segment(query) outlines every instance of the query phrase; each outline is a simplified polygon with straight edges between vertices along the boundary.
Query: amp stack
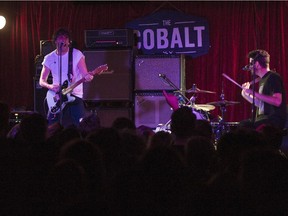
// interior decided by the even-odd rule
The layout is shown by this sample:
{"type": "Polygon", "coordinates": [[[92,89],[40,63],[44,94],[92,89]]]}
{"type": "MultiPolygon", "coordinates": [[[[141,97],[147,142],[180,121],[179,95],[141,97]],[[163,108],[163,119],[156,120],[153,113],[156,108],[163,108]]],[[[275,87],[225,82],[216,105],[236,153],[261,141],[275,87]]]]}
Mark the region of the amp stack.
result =
{"type": "Polygon", "coordinates": [[[165,97],[163,95],[163,90],[172,95],[176,91],[185,89],[185,58],[181,55],[139,55],[135,57],[135,77],[134,100],[134,105],[135,123],[137,127],[144,125],[154,129],[160,124],[164,124],[169,121],[173,110],[171,108],[166,101],[165,97]]]}
{"type": "Polygon", "coordinates": [[[102,75],[97,76],[90,82],[85,82],[83,85],[83,98],[87,109],[93,112],[97,113],[103,127],[107,127],[111,126],[113,121],[118,117],[126,117],[133,120],[133,66],[134,56],[133,52],[134,44],[134,34],[132,29],[101,29],[99,30],[84,30],[85,45],[86,47],[83,53],[86,59],[87,69],[90,71],[103,64],[108,64],[109,70],[100,74],[102,75]]]}
{"type": "MultiPolygon", "coordinates": [[[[45,99],[46,97],[47,89],[40,86],[39,84],[39,80],[42,68],[42,62],[44,58],[44,56],[48,54],[53,51],[56,48],[51,40],[40,40],[40,54],[35,57],[35,74],[33,78],[34,94],[34,112],[37,112],[45,116],[47,115],[48,109],[47,103],[45,99]]],[[[48,82],[52,84],[52,78],[50,75],[48,78],[48,82]]]]}

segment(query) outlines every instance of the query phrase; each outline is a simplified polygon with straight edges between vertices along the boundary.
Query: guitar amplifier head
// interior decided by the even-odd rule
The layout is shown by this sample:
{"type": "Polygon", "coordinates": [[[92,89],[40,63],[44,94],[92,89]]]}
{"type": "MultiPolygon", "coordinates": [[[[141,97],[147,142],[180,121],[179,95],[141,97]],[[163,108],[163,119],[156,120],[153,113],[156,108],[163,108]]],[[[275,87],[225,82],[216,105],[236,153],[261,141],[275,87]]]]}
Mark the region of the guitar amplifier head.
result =
{"type": "Polygon", "coordinates": [[[133,47],[134,45],[134,33],[132,29],[102,29],[100,30],[85,30],[84,33],[85,42],[86,48],[96,48],[115,47],[133,47]]]}

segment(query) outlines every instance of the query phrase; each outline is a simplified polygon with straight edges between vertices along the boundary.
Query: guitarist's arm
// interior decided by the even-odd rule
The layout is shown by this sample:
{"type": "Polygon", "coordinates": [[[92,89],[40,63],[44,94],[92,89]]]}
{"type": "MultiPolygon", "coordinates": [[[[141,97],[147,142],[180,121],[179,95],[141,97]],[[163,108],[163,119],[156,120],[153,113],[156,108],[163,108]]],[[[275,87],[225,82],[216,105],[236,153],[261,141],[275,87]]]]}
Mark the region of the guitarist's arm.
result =
{"type": "Polygon", "coordinates": [[[94,76],[89,73],[87,69],[86,63],[84,57],[82,57],[78,63],[78,67],[81,73],[83,78],[85,78],[85,81],[90,81],[92,80],[94,76]]]}
{"type": "Polygon", "coordinates": [[[50,70],[47,66],[43,65],[39,81],[39,85],[50,90],[55,91],[53,92],[58,92],[60,87],[59,85],[54,84],[50,84],[47,82],[49,74],[50,74],[50,70]]]}

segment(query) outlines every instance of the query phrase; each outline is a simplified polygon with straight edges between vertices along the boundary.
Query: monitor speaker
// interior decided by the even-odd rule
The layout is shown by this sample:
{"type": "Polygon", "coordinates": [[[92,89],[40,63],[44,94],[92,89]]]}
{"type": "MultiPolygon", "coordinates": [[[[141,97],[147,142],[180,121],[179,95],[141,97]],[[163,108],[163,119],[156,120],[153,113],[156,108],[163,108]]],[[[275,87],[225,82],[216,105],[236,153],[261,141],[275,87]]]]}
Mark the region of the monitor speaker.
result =
{"type": "Polygon", "coordinates": [[[167,90],[180,89],[185,90],[185,59],[183,55],[160,55],[150,56],[140,55],[135,57],[135,86],[134,91],[159,90],[167,90]]]}
{"type": "Polygon", "coordinates": [[[151,128],[156,128],[158,124],[163,124],[167,123],[170,119],[171,115],[173,111],[169,105],[167,103],[165,98],[162,93],[163,92],[154,92],[152,93],[136,93],[135,96],[134,107],[135,105],[135,113],[134,115],[136,128],[143,125],[151,128]]]}
{"type": "Polygon", "coordinates": [[[87,67],[89,71],[93,70],[97,67],[104,64],[108,64],[109,68],[107,72],[104,72],[97,76],[90,82],[85,82],[83,85],[83,99],[86,100],[132,100],[132,60],[133,62],[132,50],[98,50],[82,51],[85,56],[87,67]]]}

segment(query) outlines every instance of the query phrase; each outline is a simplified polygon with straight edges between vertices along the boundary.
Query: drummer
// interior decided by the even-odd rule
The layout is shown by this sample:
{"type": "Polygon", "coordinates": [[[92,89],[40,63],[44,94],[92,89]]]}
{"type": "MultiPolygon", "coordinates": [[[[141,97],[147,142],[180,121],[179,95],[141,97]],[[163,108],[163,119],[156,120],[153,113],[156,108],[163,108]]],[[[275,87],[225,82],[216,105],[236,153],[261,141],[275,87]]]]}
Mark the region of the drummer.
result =
{"type": "MultiPolygon", "coordinates": [[[[262,125],[271,125],[282,129],[285,127],[286,117],[286,95],[285,90],[282,79],[279,74],[274,71],[270,70],[270,56],[267,51],[258,49],[248,52],[249,64],[249,70],[256,75],[261,78],[259,82],[259,90],[254,92],[255,96],[254,102],[257,109],[256,111],[255,122],[251,119],[244,120],[240,122],[240,126],[243,126],[257,128],[262,125]]],[[[253,104],[253,91],[250,87],[250,83],[248,82],[242,85],[243,89],[241,93],[242,97],[250,103],[253,104]]]]}

